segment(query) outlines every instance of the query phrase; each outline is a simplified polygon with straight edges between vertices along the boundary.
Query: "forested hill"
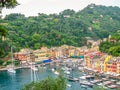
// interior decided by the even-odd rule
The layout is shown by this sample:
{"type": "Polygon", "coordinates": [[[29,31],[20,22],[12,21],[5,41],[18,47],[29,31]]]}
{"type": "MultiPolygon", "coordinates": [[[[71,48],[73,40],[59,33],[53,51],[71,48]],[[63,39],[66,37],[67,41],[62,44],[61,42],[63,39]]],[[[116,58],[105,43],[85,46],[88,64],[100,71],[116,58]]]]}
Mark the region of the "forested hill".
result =
{"type": "Polygon", "coordinates": [[[108,35],[113,33],[120,29],[120,8],[118,7],[113,7],[111,6],[109,7],[98,5],[91,4],[87,6],[87,7],[80,11],[76,12],[73,10],[68,9],[63,11],[58,14],[52,14],[48,15],[41,13],[38,14],[38,16],[25,17],[23,14],[12,14],[8,15],[1,21],[2,23],[1,24],[5,26],[7,28],[8,32],[7,38],[7,43],[14,45],[15,48],[16,46],[18,50],[20,48],[29,47],[35,49],[39,48],[39,47],[44,45],[45,46],[51,47],[52,46],[59,46],[64,44],[76,46],[82,46],[86,44],[86,40],[85,37],[91,37],[96,40],[97,39],[101,39],[105,37],[108,37],[108,35]]]}

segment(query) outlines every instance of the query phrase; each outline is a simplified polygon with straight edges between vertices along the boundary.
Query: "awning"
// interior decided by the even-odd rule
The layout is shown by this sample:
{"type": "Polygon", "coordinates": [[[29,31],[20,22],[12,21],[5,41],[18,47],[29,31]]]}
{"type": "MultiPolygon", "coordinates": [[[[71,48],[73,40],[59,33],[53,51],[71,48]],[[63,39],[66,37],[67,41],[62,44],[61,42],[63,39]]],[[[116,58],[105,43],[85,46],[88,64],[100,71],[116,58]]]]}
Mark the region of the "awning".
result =
{"type": "Polygon", "coordinates": [[[44,63],[52,62],[52,60],[50,59],[46,60],[43,60],[43,64],[44,63]]]}

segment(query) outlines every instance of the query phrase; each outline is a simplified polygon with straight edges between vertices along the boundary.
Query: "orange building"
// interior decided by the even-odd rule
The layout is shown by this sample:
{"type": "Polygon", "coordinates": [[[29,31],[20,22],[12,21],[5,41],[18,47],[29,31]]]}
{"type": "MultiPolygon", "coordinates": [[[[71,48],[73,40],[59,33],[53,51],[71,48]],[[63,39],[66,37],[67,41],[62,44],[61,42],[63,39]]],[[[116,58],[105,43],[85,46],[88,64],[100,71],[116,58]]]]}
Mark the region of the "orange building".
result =
{"type": "Polygon", "coordinates": [[[23,61],[27,61],[28,54],[24,53],[14,53],[14,58],[17,60],[23,61]]]}

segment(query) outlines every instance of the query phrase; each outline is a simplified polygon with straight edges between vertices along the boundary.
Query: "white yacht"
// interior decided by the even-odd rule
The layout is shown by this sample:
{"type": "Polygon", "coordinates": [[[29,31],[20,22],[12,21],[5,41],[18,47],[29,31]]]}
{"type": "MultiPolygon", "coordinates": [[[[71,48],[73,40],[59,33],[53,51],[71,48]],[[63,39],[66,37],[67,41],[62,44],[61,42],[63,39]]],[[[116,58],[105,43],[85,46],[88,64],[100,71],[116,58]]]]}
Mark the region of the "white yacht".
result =
{"type": "Polygon", "coordinates": [[[71,73],[69,71],[65,70],[64,73],[69,75],[71,73]]]}
{"type": "Polygon", "coordinates": [[[54,68],[51,69],[53,73],[55,70],[54,68]]]}
{"type": "Polygon", "coordinates": [[[54,71],[54,74],[59,75],[59,72],[58,71],[54,71]]]}
{"type": "Polygon", "coordinates": [[[7,70],[7,71],[12,73],[16,73],[15,69],[13,67],[9,67],[7,70]]]}
{"type": "Polygon", "coordinates": [[[66,85],[69,87],[71,87],[71,85],[69,84],[66,85]]]}

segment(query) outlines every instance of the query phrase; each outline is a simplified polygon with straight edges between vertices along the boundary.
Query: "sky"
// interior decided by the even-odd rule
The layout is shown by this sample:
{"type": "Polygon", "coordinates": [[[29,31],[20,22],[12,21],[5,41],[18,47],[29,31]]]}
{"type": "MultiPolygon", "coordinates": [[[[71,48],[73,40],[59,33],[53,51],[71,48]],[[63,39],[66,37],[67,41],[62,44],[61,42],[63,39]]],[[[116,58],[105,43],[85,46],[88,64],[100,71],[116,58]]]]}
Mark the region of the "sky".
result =
{"type": "Polygon", "coordinates": [[[31,16],[37,16],[39,12],[40,13],[51,14],[55,13],[59,14],[58,13],[66,9],[72,9],[76,11],[82,10],[84,8],[88,5],[92,3],[96,4],[97,5],[113,6],[117,6],[120,7],[120,0],[16,0],[21,4],[17,6],[13,9],[9,9],[3,8],[2,12],[2,16],[5,17],[5,15],[7,15],[11,13],[20,13],[25,15],[26,17],[31,16]]]}

